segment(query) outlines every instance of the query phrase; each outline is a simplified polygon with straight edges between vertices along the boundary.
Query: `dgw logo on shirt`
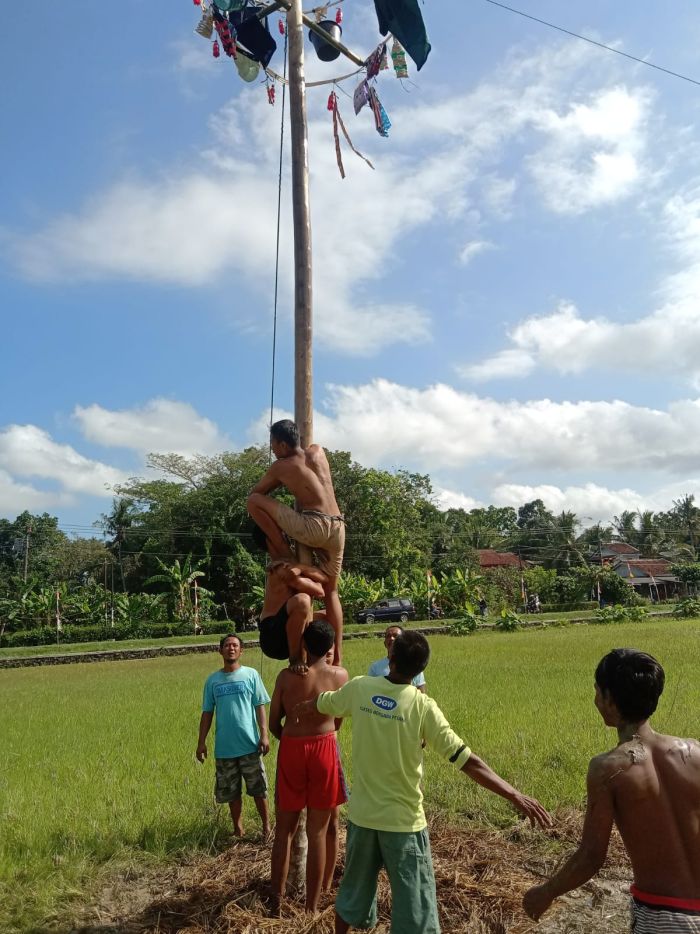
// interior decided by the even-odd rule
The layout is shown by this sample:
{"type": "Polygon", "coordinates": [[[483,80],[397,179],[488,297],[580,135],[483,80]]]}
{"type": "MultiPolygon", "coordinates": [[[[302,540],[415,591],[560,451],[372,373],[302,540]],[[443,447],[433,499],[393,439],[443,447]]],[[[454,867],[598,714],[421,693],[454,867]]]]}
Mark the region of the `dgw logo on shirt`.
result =
{"type": "Polygon", "coordinates": [[[394,709],[397,705],[397,701],[389,697],[381,695],[374,695],[371,699],[373,704],[377,707],[383,710],[390,711],[394,709]]]}

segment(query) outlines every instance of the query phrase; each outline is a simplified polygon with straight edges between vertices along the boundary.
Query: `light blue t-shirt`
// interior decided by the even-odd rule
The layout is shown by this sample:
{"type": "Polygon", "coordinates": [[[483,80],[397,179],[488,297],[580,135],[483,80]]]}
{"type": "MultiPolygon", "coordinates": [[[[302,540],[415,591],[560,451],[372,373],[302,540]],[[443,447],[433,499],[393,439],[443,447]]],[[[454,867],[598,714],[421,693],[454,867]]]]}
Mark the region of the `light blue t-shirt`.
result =
{"type": "Polygon", "coordinates": [[[260,736],[255,711],[256,707],[271,702],[257,670],[249,667],[242,666],[233,672],[217,671],[208,677],[204,686],[202,712],[215,712],[215,758],[233,758],[257,752],[260,736]]]}
{"type": "MultiPolygon", "coordinates": [[[[386,657],[376,661],[370,665],[368,672],[368,676],[379,677],[387,677],[389,674],[389,661],[386,657]]],[[[413,678],[411,683],[416,687],[420,687],[426,684],[424,673],[421,672],[413,678]]]]}

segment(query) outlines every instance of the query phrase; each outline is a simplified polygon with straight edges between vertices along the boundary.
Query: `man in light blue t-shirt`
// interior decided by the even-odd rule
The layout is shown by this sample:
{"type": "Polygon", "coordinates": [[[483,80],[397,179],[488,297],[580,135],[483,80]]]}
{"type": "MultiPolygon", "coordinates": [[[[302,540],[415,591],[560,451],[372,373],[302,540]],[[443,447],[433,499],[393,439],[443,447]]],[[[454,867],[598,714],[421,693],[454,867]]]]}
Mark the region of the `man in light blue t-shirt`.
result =
{"type": "Polygon", "coordinates": [[[215,746],[216,773],[215,794],[217,804],[229,803],[235,836],[242,836],[242,782],[245,781],[247,794],[253,797],[262,822],[263,838],[269,839],[270,829],[267,799],[267,779],[262,757],[270,752],[265,705],[271,701],[256,669],[241,666],[240,660],[243,650],[240,638],[233,633],[220,639],[220,651],[225,667],[211,674],[205,682],[196,756],[201,763],[207,756],[206,740],[216,711],[215,746]]]}
{"type": "MultiPolygon", "coordinates": [[[[387,677],[389,674],[389,662],[393,645],[396,639],[403,631],[402,627],[397,625],[391,625],[385,630],[384,642],[387,652],[387,656],[372,663],[369,668],[367,675],[377,677],[387,677]]],[[[422,693],[426,693],[426,681],[422,671],[412,679],[411,683],[422,693]]]]}

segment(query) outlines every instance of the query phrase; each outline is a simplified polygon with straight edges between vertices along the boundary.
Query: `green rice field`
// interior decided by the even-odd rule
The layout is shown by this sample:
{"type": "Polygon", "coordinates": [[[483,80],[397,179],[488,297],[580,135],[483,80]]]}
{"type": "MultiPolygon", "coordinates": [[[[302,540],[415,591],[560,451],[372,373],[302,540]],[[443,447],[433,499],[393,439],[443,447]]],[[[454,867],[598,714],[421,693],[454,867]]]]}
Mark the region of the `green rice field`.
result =
{"type": "MultiPolygon", "coordinates": [[[[0,932],[45,931],[75,898],[85,898],[99,881],[118,869],[163,863],[222,846],[229,833],[229,816],[213,804],[213,759],[202,766],[194,760],[202,685],[206,676],[220,665],[217,654],[0,671],[0,932]]],[[[615,735],[605,729],[593,706],[593,670],[601,655],[615,646],[631,645],[656,654],[667,670],[667,687],[654,723],[658,730],[700,736],[699,621],[660,621],[630,624],[539,629],[509,634],[490,632],[464,638],[434,636],[432,660],[426,672],[428,688],[465,741],[508,779],[552,808],[582,804],[586,764],[591,755],[615,744],[615,735]]],[[[448,814],[453,820],[502,825],[514,819],[505,803],[479,788],[427,750],[425,790],[427,808],[448,814]]],[[[344,661],[352,675],[362,674],[383,649],[378,639],[347,642],[344,661]]],[[[271,694],[278,665],[265,658],[261,673],[271,694]]],[[[342,728],[341,739],[347,774],[352,779],[348,729],[342,728]]],[[[260,651],[247,649],[243,663],[260,668],[260,651]]],[[[247,825],[252,832],[258,827],[253,811],[246,803],[247,825]]],[[[275,747],[267,758],[268,775],[273,779],[275,747]]]]}

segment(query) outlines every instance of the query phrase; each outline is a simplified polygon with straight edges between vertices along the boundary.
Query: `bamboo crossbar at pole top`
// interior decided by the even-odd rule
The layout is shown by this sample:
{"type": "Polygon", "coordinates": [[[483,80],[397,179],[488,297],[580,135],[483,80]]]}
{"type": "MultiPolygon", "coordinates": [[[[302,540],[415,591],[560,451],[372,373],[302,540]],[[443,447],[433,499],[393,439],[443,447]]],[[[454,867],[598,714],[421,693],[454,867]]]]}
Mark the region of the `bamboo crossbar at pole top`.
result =
{"type": "MultiPolygon", "coordinates": [[[[345,46],[345,45],[334,38],[317,23],[301,12],[301,20],[305,26],[323,38],[324,42],[330,45],[355,64],[361,67],[365,64],[365,60],[362,59],[345,46]]],[[[256,14],[259,19],[265,18],[268,15],[278,10],[283,9],[289,12],[291,7],[290,0],[274,0],[274,2],[263,8],[256,14]]]]}

